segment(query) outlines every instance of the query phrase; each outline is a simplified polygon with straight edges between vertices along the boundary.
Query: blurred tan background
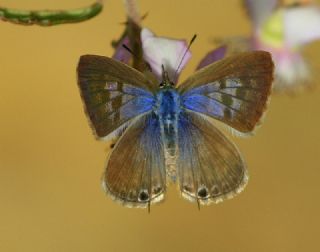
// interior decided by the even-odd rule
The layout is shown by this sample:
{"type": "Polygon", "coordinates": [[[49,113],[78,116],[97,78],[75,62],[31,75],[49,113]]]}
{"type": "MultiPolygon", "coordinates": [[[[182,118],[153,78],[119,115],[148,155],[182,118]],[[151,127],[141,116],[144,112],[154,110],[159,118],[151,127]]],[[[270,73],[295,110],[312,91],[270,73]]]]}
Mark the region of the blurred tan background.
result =
{"type": "MultiPolygon", "coordinates": [[[[246,190],[234,199],[198,210],[196,205],[182,199],[174,186],[170,186],[165,203],[151,207],[151,215],[146,210],[125,208],[107,198],[99,185],[108,151],[108,143],[95,141],[85,115],[76,82],[76,67],[79,55],[86,54],[112,55],[110,40],[118,38],[123,29],[120,23],[126,20],[122,1],[108,0],[102,14],[90,21],[73,25],[65,25],[48,28],[27,27],[0,22],[0,234],[0,251],[75,251],[80,252],[121,251],[208,251],[227,252],[320,251],[319,238],[320,214],[320,131],[320,82],[314,90],[298,96],[278,95],[272,98],[265,122],[255,137],[245,139],[231,138],[238,144],[248,164],[250,179],[246,190]]],[[[238,0],[202,0],[197,1],[169,0],[153,1],[139,0],[141,13],[150,13],[143,23],[159,35],[190,39],[195,32],[199,37],[192,47],[193,57],[182,77],[190,75],[197,64],[207,51],[213,48],[212,39],[218,37],[248,34],[250,26],[238,0]]],[[[0,4],[11,8],[38,9],[48,8],[55,9],[81,7],[93,2],[89,0],[2,0],[0,4]]],[[[315,44],[308,48],[309,55],[320,57],[320,44],[315,44]]]]}

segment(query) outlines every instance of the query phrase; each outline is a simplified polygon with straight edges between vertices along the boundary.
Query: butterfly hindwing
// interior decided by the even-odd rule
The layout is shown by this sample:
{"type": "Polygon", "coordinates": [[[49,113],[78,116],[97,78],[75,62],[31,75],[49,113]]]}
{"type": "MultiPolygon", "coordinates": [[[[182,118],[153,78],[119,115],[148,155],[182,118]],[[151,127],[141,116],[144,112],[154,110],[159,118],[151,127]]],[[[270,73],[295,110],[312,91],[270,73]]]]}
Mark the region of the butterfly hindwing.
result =
{"type": "Polygon", "coordinates": [[[244,187],[248,179],[245,165],[237,148],[222,133],[203,117],[193,112],[185,112],[180,115],[178,127],[178,137],[179,155],[177,161],[177,171],[179,184],[183,197],[191,201],[197,201],[202,204],[217,203],[224,199],[229,198],[240,192],[244,187]]]}
{"type": "Polygon", "coordinates": [[[248,133],[252,131],[259,121],[266,107],[267,100],[270,94],[273,79],[272,75],[273,71],[273,62],[269,53],[261,51],[251,52],[240,53],[234,56],[228,57],[201,69],[194,74],[178,87],[182,97],[182,101],[183,105],[186,109],[201,113],[219,120],[225,123],[235,129],[243,133],[248,133]]]}
{"type": "Polygon", "coordinates": [[[103,56],[85,55],[80,58],[78,69],[78,82],[81,94],[85,104],[86,110],[96,134],[100,138],[106,136],[122,127],[133,118],[141,114],[151,110],[154,101],[153,94],[154,85],[145,78],[143,74],[128,66],[120,62],[103,56]]]}
{"type": "Polygon", "coordinates": [[[147,207],[150,203],[154,203],[163,199],[166,188],[165,160],[164,155],[164,151],[161,138],[159,119],[152,111],[136,119],[126,130],[120,138],[118,142],[115,146],[110,155],[103,178],[103,184],[106,191],[116,200],[127,206],[142,207],[147,207]]]}

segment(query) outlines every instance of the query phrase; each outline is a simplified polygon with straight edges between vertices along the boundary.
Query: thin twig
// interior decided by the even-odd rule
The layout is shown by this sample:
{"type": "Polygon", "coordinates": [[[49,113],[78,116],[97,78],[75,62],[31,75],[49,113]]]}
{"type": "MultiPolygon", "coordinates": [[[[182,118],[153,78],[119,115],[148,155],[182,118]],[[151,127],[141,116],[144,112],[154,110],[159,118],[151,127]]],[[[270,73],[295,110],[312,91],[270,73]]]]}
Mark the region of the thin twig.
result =
{"type": "Polygon", "coordinates": [[[124,1],[125,9],[126,7],[127,16],[138,25],[140,25],[141,21],[141,17],[139,13],[137,2],[136,0],[122,0],[124,1]]]}

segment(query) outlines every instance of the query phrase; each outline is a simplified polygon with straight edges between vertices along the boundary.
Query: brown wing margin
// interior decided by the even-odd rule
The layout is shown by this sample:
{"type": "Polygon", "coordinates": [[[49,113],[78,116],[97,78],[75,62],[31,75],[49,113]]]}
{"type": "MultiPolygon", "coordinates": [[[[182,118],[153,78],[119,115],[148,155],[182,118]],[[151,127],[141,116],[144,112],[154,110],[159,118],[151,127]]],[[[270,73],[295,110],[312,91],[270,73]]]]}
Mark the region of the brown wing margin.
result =
{"type": "Polygon", "coordinates": [[[143,74],[128,66],[120,62],[107,57],[91,55],[83,55],[80,59],[77,71],[78,73],[78,83],[83,100],[85,105],[85,109],[90,119],[92,127],[98,138],[105,137],[128,123],[134,117],[148,110],[148,102],[152,98],[154,90],[156,86],[147,80],[143,74]]]}
{"type": "Polygon", "coordinates": [[[219,120],[227,124],[233,128],[243,133],[251,132],[259,122],[266,108],[268,99],[271,92],[274,66],[270,53],[262,51],[244,52],[224,59],[210,65],[198,71],[177,88],[182,93],[184,105],[187,109],[202,113],[219,120]]]}

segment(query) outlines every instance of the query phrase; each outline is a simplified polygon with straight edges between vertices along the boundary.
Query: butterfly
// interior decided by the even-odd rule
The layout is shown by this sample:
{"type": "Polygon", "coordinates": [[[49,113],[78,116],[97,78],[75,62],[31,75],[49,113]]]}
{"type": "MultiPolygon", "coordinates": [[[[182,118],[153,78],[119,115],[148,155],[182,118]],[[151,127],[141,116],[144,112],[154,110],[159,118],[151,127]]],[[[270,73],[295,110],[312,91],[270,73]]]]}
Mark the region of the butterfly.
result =
{"type": "Polygon", "coordinates": [[[81,56],[77,69],[80,92],[95,135],[99,139],[109,139],[119,137],[109,156],[103,177],[103,188],[115,200],[128,207],[147,207],[164,199],[167,185],[170,180],[177,181],[183,197],[200,205],[219,202],[232,197],[241,191],[247,183],[248,177],[246,166],[242,157],[235,145],[219,130],[212,123],[212,118],[222,122],[244,134],[252,132],[266,108],[266,104],[271,91],[274,67],[270,54],[262,51],[240,53],[211,64],[197,71],[178,86],[170,80],[164,68],[161,84],[123,63],[104,56],[88,55],[81,56]]]}

